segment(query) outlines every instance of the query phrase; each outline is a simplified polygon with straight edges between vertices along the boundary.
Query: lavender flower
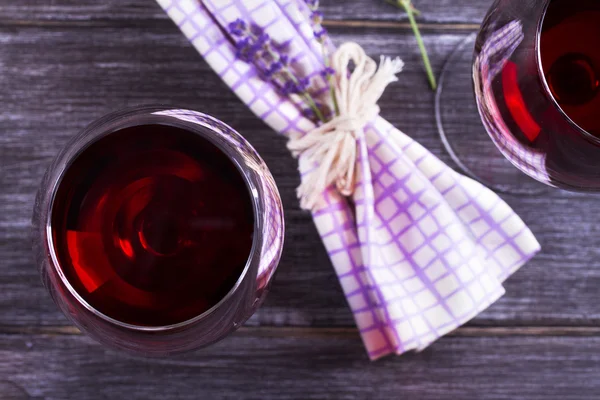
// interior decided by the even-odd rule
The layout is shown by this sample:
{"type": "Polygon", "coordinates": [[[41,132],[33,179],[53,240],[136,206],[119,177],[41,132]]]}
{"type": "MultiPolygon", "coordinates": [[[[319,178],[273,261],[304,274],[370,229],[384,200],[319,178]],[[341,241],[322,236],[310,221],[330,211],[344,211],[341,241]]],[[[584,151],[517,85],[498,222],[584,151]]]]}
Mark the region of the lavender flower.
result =
{"type": "Polygon", "coordinates": [[[264,29],[259,26],[255,24],[251,24],[250,27],[250,31],[253,35],[258,36],[262,35],[264,33],[264,29]]]}
{"type": "Polygon", "coordinates": [[[314,25],[319,25],[322,23],[323,19],[323,14],[319,11],[313,11],[311,14],[311,20],[314,25]]]}
{"type": "Polygon", "coordinates": [[[306,3],[309,8],[314,11],[315,10],[319,7],[319,0],[305,0],[306,3]]]}
{"type": "Polygon", "coordinates": [[[298,88],[296,84],[290,80],[284,82],[283,86],[281,89],[282,94],[287,95],[293,94],[297,94],[298,92],[297,90],[298,88]]]}
{"type": "Polygon", "coordinates": [[[310,108],[306,108],[302,110],[302,115],[308,119],[313,120],[315,117],[316,116],[314,111],[310,108]]]}
{"type": "Polygon", "coordinates": [[[283,56],[290,51],[290,46],[291,40],[287,40],[287,41],[281,43],[277,42],[273,42],[272,45],[274,51],[283,56]]]}
{"type": "Polygon", "coordinates": [[[314,36],[321,42],[323,42],[327,35],[327,33],[326,29],[321,27],[322,28],[317,31],[315,31],[314,36]]]}
{"type": "Polygon", "coordinates": [[[229,34],[235,38],[234,43],[237,50],[236,55],[239,59],[254,64],[260,75],[267,81],[271,82],[283,96],[296,95],[303,99],[305,105],[309,106],[313,114],[312,118],[325,122],[321,110],[316,104],[309,90],[311,82],[309,77],[297,78],[292,70],[290,57],[285,53],[289,51],[289,42],[279,43],[273,41],[263,28],[255,24],[248,24],[238,18],[228,25],[229,34]]]}
{"type": "Polygon", "coordinates": [[[239,49],[247,47],[251,45],[251,38],[247,37],[244,37],[236,42],[236,47],[239,49]]]}
{"type": "Polygon", "coordinates": [[[297,85],[296,83],[297,91],[298,92],[305,92],[308,88],[310,85],[310,78],[306,77],[299,79],[297,85]]]}
{"type": "Polygon", "coordinates": [[[269,43],[270,39],[269,35],[265,33],[263,33],[259,35],[256,41],[256,45],[263,47],[269,43]]]}
{"type": "Polygon", "coordinates": [[[330,67],[325,67],[320,73],[321,76],[325,79],[327,79],[335,74],[335,70],[334,69],[330,67]]]}
{"type": "Polygon", "coordinates": [[[232,35],[241,37],[242,38],[234,43],[237,49],[236,56],[241,59],[247,62],[251,62],[262,56],[264,52],[269,52],[270,38],[268,34],[262,33],[257,37],[253,36],[250,30],[245,29],[246,25],[243,21],[237,20],[229,25],[229,28],[232,35]]]}
{"type": "Polygon", "coordinates": [[[250,38],[246,37],[236,42],[236,49],[237,47],[236,56],[239,58],[247,62],[250,62],[255,59],[259,49],[254,46],[250,38]]]}
{"type": "Polygon", "coordinates": [[[238,18],[227,26],[230,32],[231,33],[235,36],[239,36],[240,37],[244,35],[247,31],[247,27],[246,23],[242,20],[238,18]]]}
{"type": "Polygon", "coordinates": [[[319,4],[318,0],[305,0],[306,3],[311,12],[310,15],[310,20],[312,25],[314,37],[320,44],[322,48],[322,55],[325,68],[321,73],[321,75],[325,80],[329,88],[330,97],[333,104],[333,108],[335,111],[335,115],[339,115],[339,110],[332,78],[335,72],[330,66],[330,57],[328,53],[328,34],[326,29],[322,26],[323,18],[323,14],[317,10],[319,4]]]}
{"type": "Polygon", "coordinates": [[[310,21],[313,28],[314,35],[318,39],[321,44],[324,44],[325,39],[327,35],[327,30],[322,26],[323,18],[323,13],[317,10],[319,4],[318,0],[306,0],[306,3],[311,11],[310,16],[310,21]]]}
{"type": "Polygon", "coordinates": [[[282,70],[284,66],[284,64],[280,59],[279,61],[273,62],[268,68],[265,73],[265,75],[269,78],[273,77],[276,73],[282,70]]]}

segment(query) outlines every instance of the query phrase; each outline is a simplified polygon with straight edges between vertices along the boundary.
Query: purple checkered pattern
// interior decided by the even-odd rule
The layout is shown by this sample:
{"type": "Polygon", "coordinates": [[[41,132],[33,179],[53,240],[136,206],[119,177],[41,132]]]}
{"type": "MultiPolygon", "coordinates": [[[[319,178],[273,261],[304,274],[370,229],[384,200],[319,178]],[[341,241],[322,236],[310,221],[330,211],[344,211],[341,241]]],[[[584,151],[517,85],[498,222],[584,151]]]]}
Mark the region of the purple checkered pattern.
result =
{"type": "MultiPolygon", "coordinates": [[[[365,128],[364,135],[358,137],[358,183],[354,198],[355,209],[350,207],[347,200],[331,189],[323,193],[323,201],[313,217],[354,315],[369,356],[373,359],[389,354],[422,349],[438,338],[469,320],[505,293],[501,283],[540,249],[537,241],[519,217],[496,194],[474,181],[455,172],[417,143],[380,117],[365,128]]],[[[157,0],[217,73],[252,110],[275,130],[285,135],[305,133],[314,127],[313,123],[302,116],[299,108],[293,100],[279,96],[271,85],[259,78],[254,67],[236,58],[234,48],[226,33],[227,24],[238,18],[258,24],[272,37],[280,41],[291,40],[293,57],[301,63],[306,74],[314,74],[323,68],[320,52],[306,16],[306,6],[302,0],[200,0],[157,0]]],[[[315,167],[300,157],[300,175],[305,176],[315,167]]]]}

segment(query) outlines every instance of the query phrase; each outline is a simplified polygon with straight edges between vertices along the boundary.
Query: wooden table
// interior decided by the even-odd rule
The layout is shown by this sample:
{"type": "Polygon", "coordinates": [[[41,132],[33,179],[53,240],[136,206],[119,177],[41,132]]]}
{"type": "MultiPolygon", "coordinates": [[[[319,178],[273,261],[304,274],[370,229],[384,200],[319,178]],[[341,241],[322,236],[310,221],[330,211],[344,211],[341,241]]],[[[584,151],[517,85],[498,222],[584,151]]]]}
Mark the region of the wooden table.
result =
{"type": "MultiPolygon", "coordinates": [[[[299,210],[294,191],[299,182],[295,163],[285,148],[285,142],[256,117],[219,80],[153,0],[0,0],[0,399],[302,399],[593,399],[600,395],[600,263],[600,201],[596,196],[555,191],[536,197],[507,195],[503,196],[528,223],[543,246],[543,252],[507,281],[507,295],[470,323],[421,352],[369,363],[336,277],[309,216],[299,210]],[[49,161],[71,136],[91,121],[112,110],[144,103],[169,103],[204,111],[228,122],[250,140],[271,166],[286,206],[287,240],[279,274],[265,305],[239,332],[218,344],[192,354],[168,359],[146,360],[107,350],[77,331],[56,308],[41,285],[30,251],[29,222],[35,191],[49,161]]],[[[371,56],[400,54],[407,65],[394,89],[387,92],[381,103],[384,116],[449,163],[438,136],[433,115],[433,93],[428,89],[417,48],[405,17],[381,0],[322,0],[328,26],[337,43],[352,40],[362,44],[371,56]]],[[[437,72],[451,51],[466,35],[475,31],[490,2],[478,0],[418,0],[425,41],[437,72]]]]}

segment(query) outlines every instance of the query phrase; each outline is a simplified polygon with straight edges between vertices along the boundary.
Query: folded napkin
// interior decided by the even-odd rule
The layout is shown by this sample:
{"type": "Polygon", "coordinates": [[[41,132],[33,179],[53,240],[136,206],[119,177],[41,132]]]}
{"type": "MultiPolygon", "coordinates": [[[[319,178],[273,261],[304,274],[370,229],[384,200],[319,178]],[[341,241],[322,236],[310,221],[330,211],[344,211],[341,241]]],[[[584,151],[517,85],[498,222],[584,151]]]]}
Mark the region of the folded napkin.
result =
{"type": "MultiPolygon", "coordinates": [[[[420,350],[481,312],[504,293],[502,282],[541,249],[532,233],[504,201],[477,182],[455,172],[417,143],[377,115],[378,107],[363,127],[352,127],[355,158],[354,182],[350,199],[340,194],[339,185],[331,184],[318,196],[318,201],[310,206],[315,224],[331,259],[369,355],[372,360],[393,352],[399,354],[410,350],[420,350]]],[[[333,72],[322,52],[334,50],[319,22],[314,0],[157,0],[208,63],[250,109],[276,131],[295,140],[319,129],[314,107],[309,110],[299,94],[308,85],[320,102],[316,109],[325,114],[333,109],[329,95],[329,77],[333,72]],[[281,65],[263,65],[250,54],[268,42],[271,50],[285,53],[284,64],[294,66],[294,82],[276,82],[268,78],[271,70],[281,65]],[[251,29],[255,42],[243,38],[243,29],[251,29]]],[[[307,153],[299,152],[299,161],[303,184],[310,180],[318,166],[307,153]]]]}

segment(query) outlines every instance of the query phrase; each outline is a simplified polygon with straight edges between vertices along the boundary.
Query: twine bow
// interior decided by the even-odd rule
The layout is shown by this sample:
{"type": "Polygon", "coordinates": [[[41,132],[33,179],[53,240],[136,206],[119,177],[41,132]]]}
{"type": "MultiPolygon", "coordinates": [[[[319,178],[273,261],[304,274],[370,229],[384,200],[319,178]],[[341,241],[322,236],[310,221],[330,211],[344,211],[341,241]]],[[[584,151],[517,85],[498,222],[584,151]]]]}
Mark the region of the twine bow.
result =
{"type": "Polygon", "coordinates": [[[393,59],[382,56],[378,69],[375,61],[366,55],[363,49],[356,43],[350,42],[342,45],[332,56],[332,66],[336,72],[333,83],[340,114],[329,121],[300,137],[290,139],[287,146],[295,157],[303,156],[316,166],[303,180],[297,191],[301,207],[306,210],[314,210],[326,188],[333,184],[342,195],[351,196],[354,192],[356,181],[357,140],[364,136],[364,127],[379,115],[380,109],[377,103],[388,84],[397,80],[395,75],[403,69],[403,63],[399,58],[393,59]],[[351,61],[355,64],[354,70],[348,74],[351,61]]]}

